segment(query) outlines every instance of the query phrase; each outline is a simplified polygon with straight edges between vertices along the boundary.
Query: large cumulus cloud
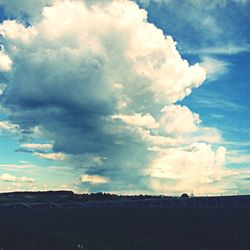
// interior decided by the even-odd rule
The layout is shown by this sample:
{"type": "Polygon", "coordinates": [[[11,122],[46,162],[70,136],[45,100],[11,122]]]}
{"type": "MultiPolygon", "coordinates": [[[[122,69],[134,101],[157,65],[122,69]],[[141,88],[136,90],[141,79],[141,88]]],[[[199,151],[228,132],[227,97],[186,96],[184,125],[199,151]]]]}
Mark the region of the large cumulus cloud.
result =
{"type": "MultiPolygon", "coordinates": [[[[181,57],[176,49],[174,40],[152,24],[147,22],[147,13],[132,1],[54,1],[41,9],[39,18],[31,18],[28,25],[16,20],[5,20],[0,26],[4,51],[0,62],[2,73],[6,75],[6,86],[1,96],[1,102],[13,124],[17,124],[24,134],[39,130],[40,135],[53,142],[53,152],[67,155],[75,169],[80,170],[82,176],[88,176],[88,182],[81,185],[89,185],[90,190],[102,190],[123,191],[127,189],[150,191],[156,186],[150,184],[151,178],[157,178],[153,165],[160,154],[164,154],[163,160],[169,165],[168,157],[172,157],[174,149],[181,158],[183,154],[196,158],[201,156],[189,152],[183,153],[182,147],[190,142],[190,138],[196,138],[206,144],[202,148],[202,152],[209,152],[211,157],[207,160],[216,162],[218,153],[214,153],[207,141],[211,129],[199,127],[201,122],[197,114],[193,114],[190,109],[174,104],[191,93],[192,88],[200,86],[205,79],[205,71],[199,64],[191,65],[181,57]],[[105,180],[105,182],[90,182],[97,179],[105,180]],[[183,124],[186,120],[187,126],[183,124]]],[[[213,165],[205,163],[199,167],[194,169],[199,172],[213,165]]],[[[175,185],[169,187],[169,192],[179,191],[175,185]]],[[[216,172],[220,174],[215,179],[222,178],[226,171],[216,172]]],[[[220,161],[216,168],[223,168],[224,161],[220,161]]],[[[192,174],[185,177],[193,180],[192,174]]],[[[177,169],[176,163],[171,166],[177,169]]]]}

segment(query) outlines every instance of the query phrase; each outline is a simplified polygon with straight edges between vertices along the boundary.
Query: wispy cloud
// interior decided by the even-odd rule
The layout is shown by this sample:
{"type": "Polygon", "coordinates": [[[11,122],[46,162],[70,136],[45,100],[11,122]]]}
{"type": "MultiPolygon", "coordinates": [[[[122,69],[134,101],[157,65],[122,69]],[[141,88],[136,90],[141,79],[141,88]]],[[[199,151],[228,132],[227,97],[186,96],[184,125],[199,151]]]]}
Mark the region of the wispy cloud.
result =
{"type": "Polygon", "coordinates": [[[250,154],[248,154],[248,151],[244,150],[232,150],[228,152],[227,161],[228,163],[235,164],[239,164],[246,163],[250,164],[250,154]]]}
{"type": "MultiPolygon", "coordinates": [[[[205,0],[201,2],[200,1],[192,0],[185,1],[192,5],[197,7],[202,5],[205,9],[214,9],[219,7],[223,7],[226,5],[228,5],[234,3],[239,4],[244,6],[245,5],[250,2],[249,1],[249,0],[210,0],[205,0]]],[[[170,4],[173,2],[175,2],[175,0],[138,0],[138,2],[144,4],[144,6],[148,6],[150,3],[155,4],[170,4]]]]}
{"type": "Polygon", "coordinates": [[[224,94],[212,93],[206,93],[206,96],[203,96],[203,94],[201,94],[193,96],[193,101],[196,103],[201,107],[215,108],[218,110],[241,110],[245,108],[241,105],[242,104],[230,100],[229,97],[225,96],[222,95],[224,94]]]}
{"type": "Polygon", "coordinates": [[[227,140],[229,141],[225,142],[226,144],[239,147],[246,147],[250,146],[250,142],[238,141],[233,141],[227,140]]]}
{"type": "Polygon", "coordinates": [[[210,80],[216,80],[220,77],[219,76],[224,74],[228,72],[230,65],[231,64],[226,61],[220,60],[212,57],[204,56],[206,57],[202,57],[202,59],[201,66],[205,68],[207,75],[207,79],[210,80]]]}
{"type": "Polygon", "coordinates": [[[44,159],[59,161],[63,161],[68,157],[64,154],[62,153],[42,153],[34,152],[33,154],[38,157],[44,159]]]}
{"type": "Polygon", "coordinates": [[[222,46],[206,47],[192,49],[188,48],[185,48],[181,51],[185,54],[191,54],[204,56],[208,55],[212,56],[217,55],[234,55],[240,53],[249,52],[250,50],[250,44],[243,44],[240,46],[227,44],[227,45],[222,46]]]}
{"type": "Polygon", "coordinates": [[[17,132],[17,131],[19,127],[17,124],[14,124],[9,121],[0,121],[0,131],[6,131],[13,132],[17,132]]]}
{"type": "MultiPolygon", "coordinates": [[[[212,56],[217,55],[233,55],[250,51],[250,45],[246,36],[249,22],[248,18],[249,0],[230,0],[226,1],[214,0],[209,0],[197,1],[189,0],[181,2],[170,0],[136,0],[151,11],[152,11],[151,15],[156,15],[155,10],[158,11],[160,5],[166,17],[171,16],[173,20],[166,18],[166,29],[166,33],[170,32],[180,38],[179,47],[182,53],[203,56],[208,55],[212,56]],[[223,15],[223,21],[221,18],[221,13],[226,13],[230,11],[231,15],[223,15]],[[235,8],[235,11],[231,12],[231,8],[235,8]],[[183,33],[183,28],[188,31],[184,32],[183,33]]],[[[160,20],[161,24],[165,22],[160,20]]]]}
{"type": "Polygon", "coordinates": [[[0,164],[0,167],[6,169],[12,170],[21,169],[33,168],[35,165],[33,164],[27,163],[25,164],[0,164]]]}

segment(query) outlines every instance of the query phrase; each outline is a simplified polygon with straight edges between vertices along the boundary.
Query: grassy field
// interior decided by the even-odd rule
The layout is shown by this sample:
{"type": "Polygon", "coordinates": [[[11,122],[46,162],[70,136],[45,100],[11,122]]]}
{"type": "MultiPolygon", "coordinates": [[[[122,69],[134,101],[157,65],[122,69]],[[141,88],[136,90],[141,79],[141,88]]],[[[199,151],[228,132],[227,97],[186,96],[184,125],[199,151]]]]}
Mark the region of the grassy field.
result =
{"type": "Polygon", "coordinates": [[[104,208],[86,209],[82,208],[74,209],[68,209],[59,208],[55,209],[40,209],[17,211],[0,211],[0,249],[9,250],[27,249],[42,250],[50,249],[57,250],[67,250],[76,249],[93,250],[98,249],[117,250],[122,249],[127,250],[140,249],[145,250],[150,249],[159,250],[163,249],[170,250],[178,249],[183,250],[245,250],[250,249],[250,213],[249,209],[207,209],[181,208],[177,209],[145,208],[104,208]]]}

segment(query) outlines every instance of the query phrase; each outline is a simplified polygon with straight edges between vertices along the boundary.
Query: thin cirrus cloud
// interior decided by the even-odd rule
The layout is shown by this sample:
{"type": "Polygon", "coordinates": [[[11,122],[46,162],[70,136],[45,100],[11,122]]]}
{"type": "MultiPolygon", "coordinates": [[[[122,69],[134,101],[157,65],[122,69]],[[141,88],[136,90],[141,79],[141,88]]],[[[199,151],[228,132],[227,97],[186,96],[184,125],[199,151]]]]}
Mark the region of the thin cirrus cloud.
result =
{"type": "Polygon", "coordinates": [[[159,26],[168,29],[177,36],[179,47],[183,53],[197,55],[231,55],[250,51],[250,43],[247,41],[245,36],[248,32],[249,14],[249,1],[231,0],[226,1],[214,0],[195,1],[195,0],[180,1],[166,0],[137,0],[141,5],[150,9],[163,11],[163,13],[169,18],[159,20],[159,26]],[[243,32],[239,32],[239,25],[243,32]],[[235,8],[235,12],[231,10],[235,8]],[[183,32],[184,29],[187,32],[183,32]]]}
{"type": "MultiPolygon", "coordinates": [[[[183,59],[176,48],[176,43],[171,36],[165,36],[162,30],[147,21],[147,12],[131,1],[51,1],[49,6],[39,9],[37,19],[30,15],[29,26],[22,25],[19,9],[18,13],[11,12],[10,4],[6,3],[6,12],[16,15],[18,20],[4,20],[0,26],[5,53],[12,61],[10,72],[11,76],[6,81],[6,86],[1,96],[1,105],[8,110],[7,115],[12,123],[17,125],[22,133],[31,133],[39,126],[39,135],[54,144],[23,143],[21,147],[32,151],[35,156],[45,159],[71,162],[71,167],[80,177],[80,187],[89,185],[89,191],[97,190],[99,185],[106,191],[111,190],[119,192],[142,190],[149,192],[177,192],[195,187],[202,193],[207,192],[211,184],[222,193],[226,187],[217,183],[233,174],[224,167],[226,150],[224,147],[211,146],[212,137],[221,140],[214,129],[203,127],[201,118],[187,107],[175,104],[190,94],[193,88],[201,86],[206,78],[205,69],[197,63],[190,65],[187,60],[183,59]],[[36,150],[51,150],[54,152],[40,152],[36,150]],[[185,175],[181,170],[184,165],[185,175]],[[204,184],[206,188],[199,188],[204,184]]],[[[27,14],[32,5],[24,5],[27,14]]]]}
{"type": "Polygon", "coordinates": [[[28,163],[24,162],[26,163],[16,164],[5,164],[1,163],[0,165],[1,169],[12,170],[16,170],[23,169],[32,168],[36,166],[32,164],[27,162],[28,163]]]}
{"type": "Polygon", "coordinates": [[[234,55],[239,53],[248,52],[250,51],[250,44],[244,43],[239,46],[232,44],[229,43],[229,44],[223,46],[207,47],[202,48],[198,49],[186,49],[182,52],[188,54],[193,54],[210,55],[234,55]]]}
{"type": "Polygon", "coordinates": [[[65,154],[61,153],[42,153],[34,152],[33,154],[38,157],[44,159],[52,160],[63,161],[67,158],[65,154]]]}

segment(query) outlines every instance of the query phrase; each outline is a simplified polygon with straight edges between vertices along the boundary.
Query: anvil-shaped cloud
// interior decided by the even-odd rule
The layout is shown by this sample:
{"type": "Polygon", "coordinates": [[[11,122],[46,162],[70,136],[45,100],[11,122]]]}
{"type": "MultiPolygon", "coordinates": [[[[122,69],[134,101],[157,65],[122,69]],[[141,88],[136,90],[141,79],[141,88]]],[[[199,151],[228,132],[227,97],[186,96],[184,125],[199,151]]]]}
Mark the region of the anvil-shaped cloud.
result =
{"type": "Polygon", "coordinates": [[[209,143],[211,137],[219,138],[219,132],[214,129],[202,127],[200,117],[187,108],[176,104],[191,93],[192,89],[200,86],[206,78],[205,70],[198,64],[192,65],[182,58],[176,49],[176,44],[171,36],[165,36],[162,31],[147,21],[147,12],[131,1],[75,1],[52,1],[50,5],[42,8],[39,18],[30,18],[28,25],[16,20],[5,20],[0,26],[3,46],[0,56],[0,69],[6,76],[5,88],[1,96],[1,105],[5,108],[11,122],[26,134],[39,130],[41,135],[53,144],[54,153],[64,154],[76,169],[81,170],[81,176],[87,176],[91,180],[91,175],[106,182],[87,182],[89,190],[114,191],[142,190],[146,192],[178,192],[183,188],[191,190],[199,187],[202,193],[208,190],[200,187],[215,182],[231,174],[223,168],[225,148],[212,149],[209,143]]]}

